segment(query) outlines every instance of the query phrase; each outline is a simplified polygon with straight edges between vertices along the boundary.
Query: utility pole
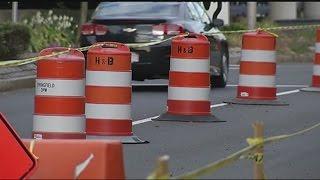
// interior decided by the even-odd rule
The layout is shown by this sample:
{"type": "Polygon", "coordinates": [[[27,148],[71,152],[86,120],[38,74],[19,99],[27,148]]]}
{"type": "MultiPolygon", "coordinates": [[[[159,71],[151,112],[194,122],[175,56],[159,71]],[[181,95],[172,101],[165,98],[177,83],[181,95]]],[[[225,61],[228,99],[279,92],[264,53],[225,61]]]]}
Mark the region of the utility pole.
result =
{"type": "Polygon", "coordinates": [[[248,29],[253,30],[251,29],[255,29],[256,23],[256,10],[257,2],[247,2],[247,15],[248,25],[248,29]]]}
{"type": "Polygon", "coordinates": [[[18,17],[18,2],[17,1],[13,1],[12,4],[12,21],[13,23],[17,23],[18,17]]]}
{"type": "Polygon", "coordinates": [[[79,39],[81,31],[81,25],[85,23],[87,21],[88,7],[88,2],[86,1],[82,1],[80,5],[81,5],[80,10],[80,18],[78,26],[77,40],[79,39]]]}

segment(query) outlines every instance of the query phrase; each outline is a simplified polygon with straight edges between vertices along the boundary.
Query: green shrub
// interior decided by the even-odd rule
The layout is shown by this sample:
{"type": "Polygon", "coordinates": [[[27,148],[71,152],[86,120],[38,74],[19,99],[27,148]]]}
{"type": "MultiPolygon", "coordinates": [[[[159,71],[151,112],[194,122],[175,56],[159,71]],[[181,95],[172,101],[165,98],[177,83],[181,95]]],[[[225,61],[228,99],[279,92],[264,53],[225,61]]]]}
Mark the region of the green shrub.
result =
{"type": "Polygon", "coordinates": [[[17,56],[27,50],[29,46],[30,42],[30,32],[28,27],[24,25],[21,24],[3,23],[1,24],[0,25],[0,60],[6,60],[14,58],[17,58],[17,56]]]}
{"type": "Polygon", "coordinates": [[[38,52],[47,47],[60,46],[69,47],[73,46],[76,40],[76,34],[77,26],[73,18],[65,15],[55,15],[52,10],[49,10],[47,14],[41,14],[40,10],[35,15],[28,19],[26,19],[22,22],[25,24],[31,29],[31,50],[34,52],[38,52]]]}

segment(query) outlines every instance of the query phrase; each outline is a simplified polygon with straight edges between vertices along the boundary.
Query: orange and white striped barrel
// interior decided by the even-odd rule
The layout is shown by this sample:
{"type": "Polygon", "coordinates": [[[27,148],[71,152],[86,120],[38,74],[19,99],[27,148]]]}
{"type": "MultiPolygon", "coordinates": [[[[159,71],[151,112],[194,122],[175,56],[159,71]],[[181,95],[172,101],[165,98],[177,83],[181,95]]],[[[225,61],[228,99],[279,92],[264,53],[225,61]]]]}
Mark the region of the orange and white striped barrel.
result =
{"type": "Polygon", "coordinates": [[[113,42],[104,42],[99,46],[95,46],[89,49],[87,53],[86,87],[86,131],[87,135],[104,136],[132,136],[131,102],[131,93],[132,89],[131,84],[131,53],[129,48],[124,44],[113,42]]]}
{"type": "MultiPolygon", "coordinates": [[[[85,59],[83,53],[74,49],[69,49],[69,52],[51,57],[43,58],[37,62],[37,75],[35,87],[34,112],[33,121],[33,137],[39,139],[86,139],[85,128],[85,99],[84,95],[85,79],[85,59]]],[[[57,48],[48,48],[41,51],[40,56],[50,55],[59,52],[68,50],[68,48],[59,47],[57,48]]]]}
{"type": "Polygon", "coordinates": [[[312,87],[316,87],[320,88],[320,29],[317,29],[316,34],[315,52],[315,54],[313,66],[313,70],[312,83],[312,87]]]}
{"type": "Polygon", "coordinates": [[[210,115],[211,111],[210,110],[210,43],[206,37],[206,36],[198,34],[190,34],[190,36],[173,38],[171,47],[170,68],[169,76],[168,97],[167,103],[168,109],[168,113],[179,115],[210,115]]]}
{"type": "Polygon", "coordinates": [[[244,33],[242,40],[242,47],[240,65],[240,70],[239,81],[237,91],[237,98],[244,99],[269,100],[275,100],[276,98],[275,73],[276,75],[276,37],[266,32],[259,30],[255,32],[244,33]]]}

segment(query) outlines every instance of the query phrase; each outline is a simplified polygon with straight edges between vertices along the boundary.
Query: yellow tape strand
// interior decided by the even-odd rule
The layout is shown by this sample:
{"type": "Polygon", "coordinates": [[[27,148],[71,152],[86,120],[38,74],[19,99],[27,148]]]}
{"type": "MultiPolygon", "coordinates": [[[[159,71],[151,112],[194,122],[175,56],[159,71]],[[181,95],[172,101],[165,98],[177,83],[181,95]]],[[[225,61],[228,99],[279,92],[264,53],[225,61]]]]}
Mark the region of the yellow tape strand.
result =
{"type": "Polygon", "coordinates": [[[261,27],[257,28],[258,33],[259,31],[263,31],[267,33],[276,37],[278,37],[278,35],[269,31],[265,28],[259,28],[261,27]]]}
{"type": "MultiPolygon", "coordinates": [[[[265,30],[263,31],[268,31],[268,33],[272,33],[270,31],[273,30],[293,30],[302,29],[313,28],[320,27],[320,24],[316,24],[314,25],[304,25],[288,26],[282,26],[266,28],[260,28],[261,29],[265,30]]],[[[202,33],[205,35],[210,36],[218,34],[228,34],[239,33],[254,32],[258,30],[259,28],[256,29],[250,30],[240,30],[228,31],[224,31],[209,33],[202,33]]],[[[273,33],[271,34],[277,36],[277,35],[273,33]]]]}
{"type": "Polygon", "coordinates": [[[255,161],[256,163],[261,164],[263,162],[264,154],[262,153],[257,153],[251,154],[253,153],[248,153],[248,155],[240,157],[239,159],[247,159],[255,161]]]}
{"type": "MultiPolygon", "coordinates": [[[[67,48],[70,50],[62,51],[57,53],[53,53],[49,55],[41,56],[34,57],[20,60],[9,60],[0,62],[0,67],[21,66],[20,65],[28,64],[37,61],[41,59],[52,57],[63,54],[68,53],[71,49],[72,48],[67,48]]],[[[131,48],[135,48],[144,47],[148,46],[155,45],[168,41],[174,38],[184,36],[188,36],[189,34],[190,33],[186,33],[179,35],[175,36],[159,41],[152,42],[148,43],[138,43],[124,44],[131,48]]],[[[78,48],[76,48],[76,50],[83,51],[85,51],[91,48],[96,46],[100,46],[102,44],[96,44],[98,45],[94,45],[78,48]]]]}
{"type": "Polygon", "coordinates": [[[258,144],[260,144],[264,142],[264,139],[262,138],[247,138],[246,140],[249,145],[252,146],[258,144]]]}
{"type": "MultiPolygon", "coordinates": [[[[14,60],[0,61],[0,67],[3,67],[18,66],[34,62],[44,58],[52,57],[58,55],[56,54],[53,54],[45,56],[40,56],[19,60],[14,60]]],[[[259,28],[261,29],[276,37],[278,37],[278,35],[269,31],[274,30],[287,30],[300,29],[313,28],[320,27],[320,23],[315,25],[307,25],[287,26],[283,26],[267,28],[259,28]]],[[[137,48],[155,45],[165,42],[177,37],[182,36],[186,36],[190,33],[186,33],[184,34],[175,36],[164,40],[146,43],[133,43],[125,44],[131,48],[137,48]]],[[[202,34],[207,36],[211,36],[219,34],[226,34],[239,33],[254,32],[258,30],[256,29],[252,29],[254,30],[242,30],[228,31],[224,31],[209,33],[202,33],[202,34]]],[[[85,51],[92,47],[93,45],[85,47],[77,48],[76,49],[76,50],[83,51],[85,51]]],[[[67,52],[58,52],[62,54],[69,52],[70,51],[65,51],[67,52]]]]}
{"type": "Polygon", "coordinates": [[[254,150],[262,145],[282,140],[305,133],[314,129],[320,126],[320,122],[308,128],[294,133],[270,137],[263,140],[259,139],[253,139],[249,140],[252,144],[222,159],[209,164],[205,166],[195,170],[176,177],[172,179],[194,179],[200,176],[202,176],[210,173],[211,174],[217,170],[230,164],[236,161],[245,155],[254,150]]]}
{"type": "MultiPolygon", "coordinates": [[[[264,157],[263,153],[253,153],[255,154],[249,153],[248,155],[244,157],[244,158],[248,159],[253,160],[259,164],[261,164],[263,161],[263,157],[264,157]]],[[[262,144],[264,143],[264,139],[262,138],[247,138],[246,140],[249,145],[249,146],[253,146],[262,144]]]]}

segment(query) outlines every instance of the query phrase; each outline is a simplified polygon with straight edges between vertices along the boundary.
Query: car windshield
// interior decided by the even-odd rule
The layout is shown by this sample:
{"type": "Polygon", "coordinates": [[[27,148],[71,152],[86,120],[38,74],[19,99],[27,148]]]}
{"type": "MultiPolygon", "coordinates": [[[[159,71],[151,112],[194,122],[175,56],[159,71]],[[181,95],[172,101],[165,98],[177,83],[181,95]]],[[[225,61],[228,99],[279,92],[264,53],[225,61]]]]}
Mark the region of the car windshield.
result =
{"type": "Polygon", "coordinates": [[[133,17],[142,17],[146,18],[157,17],[174,17],[178,16],[179,5],[178,3],[168,2],[104,2],[99,5],[95,11],[93,15],[93,19],[106,18],[110,18],[133,17]]]}

